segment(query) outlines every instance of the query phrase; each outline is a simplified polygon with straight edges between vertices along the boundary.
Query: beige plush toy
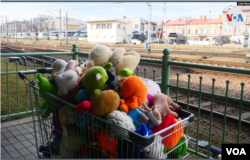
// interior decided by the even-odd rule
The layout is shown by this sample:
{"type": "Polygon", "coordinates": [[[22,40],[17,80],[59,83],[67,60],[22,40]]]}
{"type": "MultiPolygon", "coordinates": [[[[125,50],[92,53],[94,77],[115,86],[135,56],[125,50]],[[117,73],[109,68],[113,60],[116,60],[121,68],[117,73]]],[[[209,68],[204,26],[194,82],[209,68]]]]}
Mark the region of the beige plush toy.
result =
{"type": "Polygon", "coordinates": [[[124,55],[126,52],[127,51],[123,48],[119,48],[115,49],[110,59],[110,61],[115,68],[116,75],[117,75],[119,80],[120,79],[123,77],[118,73],[122,70],[124,70],[124,68],[128,68],[134,71],[134,70],[139,63],[140,59],[140,55],[137,52],[133,51],[130,52],[129,55],[124,55]]]}
{"type": "Polygon", "coordinates": [[[112,54],[112,50],[108,47],[104,45],[98,45],[94,47],[93,47],[89,54],[89,61],[84,64],[84,68],[88,69],[87,70],[91,68],[91,67],[98,66],[102,66],[108,62],[109,62],[110,58],[112,54]]]}

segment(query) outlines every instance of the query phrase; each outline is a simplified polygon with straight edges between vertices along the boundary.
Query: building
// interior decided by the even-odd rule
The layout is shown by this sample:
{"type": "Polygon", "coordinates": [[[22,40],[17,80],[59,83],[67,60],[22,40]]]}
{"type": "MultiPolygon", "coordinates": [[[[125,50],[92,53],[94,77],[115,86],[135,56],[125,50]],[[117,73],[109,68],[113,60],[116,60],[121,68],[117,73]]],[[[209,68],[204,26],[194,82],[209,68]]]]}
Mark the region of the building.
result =
{"type": "MultiPolygon", "coordinates": [[[[30,30],[29,21],[18,21],[18,19],[15,23],[15,21],[7,22],[7,28],[8,34],[13,34],[14,36],[15,32],[19,33],[17,32],[30,32],[30,30]]],[[[6,22],[3,26],[3,30],[5,34],[6,32],[6,22]]]]}
{"type": "Polygon", "coordinates": [[[163,31],[165,31],[165,33],[163,33],[163,37],[161,38],[165,39],[167,38],[169,33],[180,33],[186,36],[187,36],[187,24],[192,21],[191,17],[185,17],[184,19],[182,18],[173,18],[172,20],[168,20],[165,24],[164,22],[163,31]]]}
{"type": "Polygon", "coordinates": [[[215,37],[222,34],[222,19],[220,14],[218,17],[219,18],[211,18],[209,19],[205,16],[200,16],[200,19],[194,19],[188,22],[187,25],[187,30],[186,34],[187,38],[187,41],[208,41],[207,44],[212,41],[215,37]]]}
{"type": "MultiPolygon", "coordinates": [[[[132,22],[132,30],[136,32],[137,31],[145,31],[144,33],[140,33],[143,34],[147,37],[149,35],[145,32],[148,31],[148,21],[142,18],[126,18],[125,16],[122,18],[128,20],[132,22]]],[[[157,24],[155,22],[151,22],[151,31],[157,31],[156,28],[157,28],[157,24]]],[[[157,34],[156,36],[156,33],[151,33],[151,38],[154,38],[152,39],[156,38],[157,34]]]]}
{"type": "Polygon", "coordinates": [[[123,43],[124,39],[125,40],[129,43],[132,36],[132,21],[131,21],[127,19],[104,19],[100,20],[96,20],[86,21],[87,22],[88,42],[91,43],[101,43],[110,44],[123,43]]]}
{"type": "Polygon", "coordinates": [[[222,20],[223,25],[222,28],[222,35],[235,36],[240,36],[244,37],[245,40],[247,40],[249,35],[250,15],[250,6],[240,6],[232,5],[224,9],[222,13],[223,13],[222,20]],[[240,9],[243,13],[243,19],[244,21],[242,25],[238,27],[232,27],[227,24],[226,19],[226,14],[228,11],[229,10],[233,8],[237,8],[240,9]]]}
{"type": "MultiPolygon", "coordinates": [[[[40,15],[39,17],[31,19],[30,22],[30,27],[31,25],[32,32],[48,32],[52,30],[59,30],[60,28],[60,22],[59,18],[55,18],[51,16],[45,15],[40,15]]],[[[67,28],[69,30],[82,30],[83,26],[82,20],[79,19],[67,18],[67,28]]],[[[61,30],[66,30],[66,18],[64,17],[62,17],[61,20],[61,30]]]]}

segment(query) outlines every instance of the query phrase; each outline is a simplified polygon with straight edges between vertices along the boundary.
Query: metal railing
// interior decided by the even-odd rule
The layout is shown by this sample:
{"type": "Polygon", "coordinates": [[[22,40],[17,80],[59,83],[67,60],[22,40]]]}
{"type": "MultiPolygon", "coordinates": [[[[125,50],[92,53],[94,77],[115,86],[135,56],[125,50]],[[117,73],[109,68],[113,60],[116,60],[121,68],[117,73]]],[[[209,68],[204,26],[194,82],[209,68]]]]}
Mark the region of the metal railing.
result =
{"type": "MultiPolygon", "coordinates": [[[[243,99],[244,87],[244,82],[241,83],[241,94],[240,98],[229,97],[228,94],[229,81],[226,81],[226,94],[224,95],[215,94],[214,91],[215,83],[216,79],[212,79],[212,93],[202,91],[202,76],[200,79],[199,90],[190,89],[190,83],[191,75],[188,75],[188,86],[187,88],[179,86],[179,73],[177,73],[177,85],[170,85],[170,66],[175,66],[179,67],[192,68],[206,70],[222,72],[241,74],[246,75],[250,75],[250,70],[248,69],[229,68],[225,67],[207,65],[187,63],[181,62],[175,62],[170,60],[170,49],[166,48],[163,51],[163,55],[162,60],[141,58],[140,62],[162,65],[162,75],[161,82],[157,82],[160,86],[163,93],[169,95],[170,88],[176,90],[176,101],[178,104],[178,92],[181,91],[187,92],[187,109],[189,112],[189,102],[190,94],[195,94],[199,95],[198,113],[197,126],[197,133],[199,133],[200,121],[201,105],[201,97],[204,96],[210,97],[212,101],[211,106],[210,118],[209,139],[209,145],[207,155],[200,153],[198,150],[199,134],[197,134],[196,138],[196,142],[195,151],[188,147],[188,151],[197,155],[204,158],[212,158],[210,155],[211,141],[211,137],[213,117],[213,111],[214,99],[217,98],[221,99],[225,101],[225,107],[223,123],[223,129],[222,144],[225,140],[225,128],[227,121],[226,116],[227,112],[228,101],[236,102],[240,104],[239,114],[238,129],[237,143],[239,143],[241,129],[241,125],[242,105],[250,105],[250,100],[243,99]]],[[[56,52],[22,53],[2,53],[0,57],[25,56],[58,55],[72,55],[72,59],[78,60],[78,55],[82,55],[86,56],[90,53],[83,52],[79,52],[77,44],[73,44],[72,52],[56,52]]],[[[1,72],[1,76],[6,74],[7,78],[7,84],[8,110],[8,114],[0,116],[2,118],[26,114],[31,112],[28,107],[28,101],[26,101],[26,105],[27,110],[23,112],[19,112],[19,101],[18,97],[19,93],[18,87],[19,87],[17,82],[17,103],[18,113],[10,113],[10,108],[15,106],[10,106],[9,95],[10,97],[9,88],[9,75],[13,74],[17,76],[16,80],[18,83],[18,63],[16,63],[16,71],[8,72],[8,62],[6,62],[6,72],[1,72]]],[[[147,69],[144,69],[144,77],[147,78],[147,69]]],[[[155,76],[156,70],[153,70],[153,79],[155,82],[155,76]]],[[[138,74],[139,69],[137,66],[136,75],[140,75],[138,74]]],[[[25,64],[25,68],[27,71],[27,60],[25,64]]],[[[36,65],[36,61],[34,61],[34,70],[36,65]]],[[[44,67],[44,62],[41,66],[44,67]]]]}

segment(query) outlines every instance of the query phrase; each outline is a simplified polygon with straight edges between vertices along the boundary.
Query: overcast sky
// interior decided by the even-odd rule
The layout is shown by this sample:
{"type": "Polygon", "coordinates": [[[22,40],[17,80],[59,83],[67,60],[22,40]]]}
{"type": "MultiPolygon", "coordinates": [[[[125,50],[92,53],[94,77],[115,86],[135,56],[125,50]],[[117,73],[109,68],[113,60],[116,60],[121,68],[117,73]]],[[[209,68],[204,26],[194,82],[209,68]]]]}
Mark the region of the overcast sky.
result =
{"type": "MultiPolygon", "coordinates": [[[[19,20],[29,20],[30,18],[34,18],[42,14],[45,14],[55,16],[59,16],[59,8],[62,12],[62,16],[65,16],[66,12],[68,12],[68,17],[73,18],[80,19],[84,21],[89,20],[97,19],[116,18],[122,18],[124,15],[128,18],[133,18],[140,17],[148,20],[148,6],[146,2],[141,3],[137,2],[126,2],[122,3],[110,2],[95,2],[91,3],[83,2],[70,2],[50,3],[40,2],[32,3],[28,2],[16,3],[15,2],[9,3],[1,2],[1,16],[4,15],[4,23],[6,14],[8,17],[8,21],[19,20]]],[[[194,18],[198,18],[205,15],[209,18],[217,18],[219,14],[222,14],[222,10],[227,7],[231,5],[236,5],[236,3],[230,2],[231,3],[215,2],[208,3],[186,2],[188,3],[178,2],[174,3],[166,2],[167,15],[167,19],[178,18],[178,17],[182,18],[186,16],[194,18]],[[211,16],[209,12],[209,11],[211,11],[211,16]]],[[[165,3],[153,2],[151,9],[151,21],[158,21],[162,20],[165,3]]],[[[1,18],[1,24],[2,22],[2,16],[1,18]]]]}

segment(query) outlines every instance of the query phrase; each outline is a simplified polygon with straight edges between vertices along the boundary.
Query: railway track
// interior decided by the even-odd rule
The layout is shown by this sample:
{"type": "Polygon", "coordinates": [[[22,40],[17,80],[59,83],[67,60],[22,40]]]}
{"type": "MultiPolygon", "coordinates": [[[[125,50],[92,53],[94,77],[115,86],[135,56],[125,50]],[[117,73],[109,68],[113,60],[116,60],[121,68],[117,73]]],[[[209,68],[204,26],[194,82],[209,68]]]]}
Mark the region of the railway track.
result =
{"type": "MultiPolygon", "coordinates": [[[[219,53],[203,52],[199,52],[191,51],[187,49],[181,50],[183,49],[171,49],[171,53],[173,54],[188,55],[206,56],[211,57],[218,57],[237,58],[241,58],[245,59],[246,58],[246,54],[229,53],[225,53],[217,52],[219,53]]],[[[55,48],[58,50],[70,50],[72,49],[72,45],[60,45],[62,46],[57,45],[39,44],[19,44],[23,46],[23,45],[31,47],[38,46],[36,47],[49,48],[55,48]]],[[[113,50],[116,48],[121,47],[125,48],[127,52],[129,52],[133,50],[137,51],[139,53],[146,53],[146,49],[142,48],[143,47],[132,46],[114,45],[106,45],[113,50]]],[[[89,52],[95,45],[91,45],[87,44],[89,45],[79,46],[78,47],[78,48],[85,52],[89,52]]],[[[153,49],[151,50],[153,54],[162,54],[162,49],[153,49]]],[[[16,44],[10,43],[6,44],[9,45],[14,45],[16,44]]]]}

